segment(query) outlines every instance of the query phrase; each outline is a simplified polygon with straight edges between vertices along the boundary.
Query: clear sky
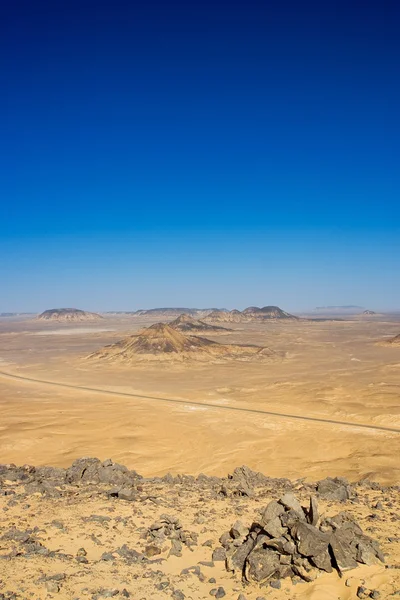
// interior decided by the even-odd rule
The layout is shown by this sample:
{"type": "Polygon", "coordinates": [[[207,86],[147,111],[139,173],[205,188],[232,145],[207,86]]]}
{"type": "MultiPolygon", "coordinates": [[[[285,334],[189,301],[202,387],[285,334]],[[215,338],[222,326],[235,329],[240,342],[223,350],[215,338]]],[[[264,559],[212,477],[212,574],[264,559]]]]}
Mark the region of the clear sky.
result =
{"type": "Polygon", "coordinates": [[[171,0],[137,2],[129,0],[17,0],[2,3],[0,23],[0,311],[38,311],[59,306],[73,306],[89,310],[130,310],[160,306],[223,306],[228,308],[272,304],[295,311],[322,305],[355,304],[374,309],[400,309],[400,3],[396,1],[363,1],[171,0]]]}

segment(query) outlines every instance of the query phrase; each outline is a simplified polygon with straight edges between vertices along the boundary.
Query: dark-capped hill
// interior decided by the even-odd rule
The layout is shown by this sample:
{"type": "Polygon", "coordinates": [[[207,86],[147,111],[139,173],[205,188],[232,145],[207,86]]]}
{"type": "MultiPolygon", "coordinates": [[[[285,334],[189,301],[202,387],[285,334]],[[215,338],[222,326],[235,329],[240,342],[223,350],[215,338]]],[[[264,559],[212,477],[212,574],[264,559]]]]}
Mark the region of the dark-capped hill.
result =
{"type": "Polygon", "coordinates": [[[49,321],[66,322],[70,322],[93,321],[99,320],[103,318],[102,316],[96,313],[88,312],[79,309],[73,308],[59,308],[55,309],[50,309],[45,311],[38,316],[37,320],[49,321]]]}
{"type": "Polygon", "coordinates": [[[266,306],[261,308],[255,307],[250,307],[244,310],[243,313],[244,314],[255,317],[258,319],[279,319],[294,320],[298,320],[298,317],[284,311],[277,306],[266,306]]]}
{"type": "Polygon", "coordinates": [[[201,360],[206,361],[232,359],[247,360],[252,357],[269,358],[275,354],[272,350],[256,346],[224,345],[199,336],[193,336],[185,335],[165,323],[157,323],[149,327],[141,330],[138,334],[130,336],[114,344],[104,347],[86,358],[90,359],[131,364],[138,361],[168,361],[201,360]]]}
{"type": "Polygon", "coordinates": [[[189,315],[185,314],[181,314],[178,318],[168,324],[170,327],[178,331],[185,332],[207,332],[211,333],[216,332],[226,332],[231,331],[230,329],[223,327],[212,325],[201,320],[195,319],[189,315]]]}

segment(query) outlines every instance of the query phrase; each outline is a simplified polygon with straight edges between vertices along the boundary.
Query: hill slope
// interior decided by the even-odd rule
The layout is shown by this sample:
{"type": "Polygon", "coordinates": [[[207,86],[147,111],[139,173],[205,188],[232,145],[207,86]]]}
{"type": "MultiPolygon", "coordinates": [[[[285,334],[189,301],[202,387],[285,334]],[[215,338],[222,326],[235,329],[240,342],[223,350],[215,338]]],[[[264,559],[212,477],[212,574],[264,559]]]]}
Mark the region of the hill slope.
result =
{"type": "Polygon", "coordinates": [[[399,334],[394,337],[389,339],[382,342],[383,345],[395,347],[399,346],[400,348],[400,334],[399,334]]]}

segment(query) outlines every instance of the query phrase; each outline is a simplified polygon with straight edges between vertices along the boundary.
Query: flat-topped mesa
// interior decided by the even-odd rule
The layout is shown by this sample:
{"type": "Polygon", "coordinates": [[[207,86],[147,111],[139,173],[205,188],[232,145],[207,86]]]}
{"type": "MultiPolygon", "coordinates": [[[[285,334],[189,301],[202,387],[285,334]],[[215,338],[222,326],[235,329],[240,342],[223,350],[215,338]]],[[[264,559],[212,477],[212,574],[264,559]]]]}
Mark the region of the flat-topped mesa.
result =
{"type": "Polygon", "coordinates": [[[252,357],[271,357],[276,354],[270,349],[256,346],[225,345],[215,342],[203,337],[186,335],[164,323],[158,323],[143,329],[136,334],[123,339],[118,342],[103,348],[86,358],[122,362],[129,364],[139,361],[201,360],[206,361],[232,359],[247,360],[252,357]]]}
{"type": "Polygon", "coordinates": [[[74,308],[57,308],[55,309],[49,309],[38,315],[37,320],[44,321],[69,322],[92,321],[96,321],[104,318],[102,316],[96,313],[89,312],[74,308]]]}
{"type": "Polygon", "coordinates": [[[203,321],[212,322],[233,322],[242,323],[255,322],[267,320],[290,320],[292,321],[299,320],[299,318],[291,314],[284,311],[280,308],[276,306],[267,306],[260,308],[255,306],[251,306],[241,311],[235,309],[231,311],[214,311],[207,316],[203,321]]]}
{"type": "Polygon", "coordinates": [[[212,325],[201,320],[195,319],[191,316],[186,314],[181,314],[178,318],[168,324],[173,329],[183,332],[224,332],[231,331],[230,329],[223,327],[212,325]]]}

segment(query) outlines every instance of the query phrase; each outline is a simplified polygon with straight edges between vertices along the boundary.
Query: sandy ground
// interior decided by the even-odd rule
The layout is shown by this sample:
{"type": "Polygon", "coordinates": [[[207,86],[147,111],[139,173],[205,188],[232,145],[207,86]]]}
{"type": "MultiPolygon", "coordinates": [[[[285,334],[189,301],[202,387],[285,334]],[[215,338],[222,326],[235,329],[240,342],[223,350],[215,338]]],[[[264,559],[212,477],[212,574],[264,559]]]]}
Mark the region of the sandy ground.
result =
{"type": "Polygon", "coordinates": [[[155,320],[130,317],[107,317],[101,327],[36,323],[32,320],[0,319],[0,371],[38,379],[107,390],[109,394],[70,389],[0,377],[0,450],[2,462],[67,465],[80,456],[112,457],[147,476],[183,472],[223,475],[241,463],[272,476],[307,477],[314,480],[329,475],[345,475],[351,480],[367,477],[389,484],[400,482],[400,433],[354,427],[352,422],[400,429],[400,349],[376,345],[379,340],[396,335],[400,330],[400,320],[384,317],[351,321],[301,322],[235,325],[232,333],[207,336],[219,342],[267,345],[281,355],[280,360],[268,362],[233,362],[222,365],[134,365],[127,367],[88,363],[83,357],[155,320]],[[347,422],[351,425],[304,421],[261,414],[221,410],[219,406],[261,410],[347,422]],[[117,396],[113,392],[183,400],[179,405],[154,399],[117,396]],[[191,402],[205,403],[209,406],[194,406],[191,402]]]}
{"type": "MultiPolygon", "coordinates": [[[[206,600],[214,588],[223,587],[226,600],[237,600],[242,593],[247,600],[357,600],[357,591],[361,585],[381,600],[397,597],[400,585],[399,510],[398,492],[393,489],[372,489],[368,486],[357,486],[351,498],[345,502],[319,501],[320,515],[331,516],[345,510],[356,519],[365,533],[378,541],[386,562],[370,566],[361,565],[340,578],[337,572],[322,575],[312,583],[297,582],[296,586],[288,579],[283,580],[280,590],[243,583],[239,574],[228,573],[223,562],[211,561],[213,549],[219,546],[219,538],[238,518],[248,527],[271,499],[278,499],[282,493],[277,482],[273,487],[260,484],[253,497],[223,497],[216,495],[208,485],[200,487],[185,482],[170,484],[160,481],[141,482],[138,498],[133,502],[106,497],[106,486],[67,486],[58,496],[50,497],[37,492],[25,493],[27,487],[14,481],[5,482],[8,495],[0,495],[0,593],[15,592],[13,598],[43,600],[55,597],[64,600],[83,598],[95,599],[114,596],[144,600],[173,598],[174,591],[179,590],[187,600],[206,600]],[[165,513],[179,518],[185,530],[196,535],[197,542],[191,549],[183,545],[182,556],[167,556],[171,547],[169,540],[162,544],[153,564],[127,563],[115,550],[124,545],[142,553],[146,551],[146,530],[165,513]],[[26,533],[54,555],[50,556],[38,552],[30,554],[20,539],[26,533]],[[201,570],[201,576],[183,570],[194,566],[201,570]],[[57,583],[56,593],[47,583],[53,576],[57,583]],[[84,548],[85,564],[76,560],[84,548]],[[102,559],[103,553],[112,553],[112,559],[102,559]]],[[[297,497],[306,505],[309,493],[299,481],[295,486],[297,497]]]]}

